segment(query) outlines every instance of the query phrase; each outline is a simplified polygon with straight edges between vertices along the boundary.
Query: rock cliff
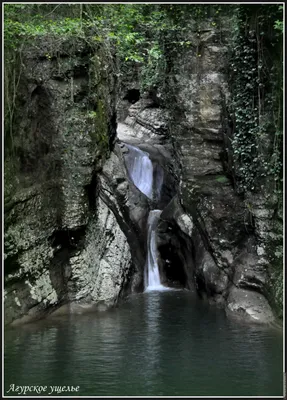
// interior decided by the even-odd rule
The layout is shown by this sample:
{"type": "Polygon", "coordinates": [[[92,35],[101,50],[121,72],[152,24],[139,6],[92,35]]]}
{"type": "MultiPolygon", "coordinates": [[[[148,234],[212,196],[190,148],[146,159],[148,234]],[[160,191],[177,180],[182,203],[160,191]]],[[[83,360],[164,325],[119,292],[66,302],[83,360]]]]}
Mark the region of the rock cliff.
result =
{"type": "Polygon", "coordinates": [[[131,268],[131,256],[126,237],[113,212],[98,195],[97,189],[100,182],[98,175],[114,146],[116,134],[115,104],[117,87],[113,67],[113,59],[99,46],[96,50],[80,39],[55,41],[46,36],[40,42],[27,45],[22,52],[22,69],[19,79],[16,113],[13,134],[13,148],[6,154],[5,165],[5,323],[21,319],[26,320],[43,316],[69,303],[71,311],[80,310],[99,301],[115,301],[131,268]]]}
{"type": "MultiPolygon", "coordinates": [[[[276,221],[272,220],[272,206],[260,196],[248,195],[244,198],[236,192],[233,177],[228,165],[230,154],[230,132],[227,127],[230,116],[225,112],[230,100],[229,79],[228,75],[230,59],[227,54],[230,50],[231,34],[230,20],[222,18],[220,28],[213,28],[209,21],[202,22],[200,28],[189,32],[186,39],[194,45],[181,51],[173,62],[173,72],[165,83],[165,90],[169,95],[167,99],[156,101],[154,96],[144,96],[127,104],[128,93],[138,90],[139,83],[122,81],[122,101],[118,103],[119,117],[119,138],[124,141],[139,143],[145,142],[155,147],[160,146],[168,151],[166,164],[172,160],[177,184],[177,194],[162,213],[158,231],[158,244],[161,257],[161,271],[163,279],[171,285],[179,285],[189,288],[196,287],[199,292],[213,302],[225,307],[227,313],[250,320],[262,322],[271,322],[275,318],[268,301],[273,290],[269,285],[272,266],[266,258],[262,243],[270,242],[262,237],[277,237],[274,228],[276,221]],[[252,206],[248,207],[246,197],[252,206]]],[[[158,88],[158,99],[165,98],[158,88]]]]}
{"type": "Polygon", "coordinates": [[[195,27],[192,23],[185,39],[192,45],[182,48],[169,62],[172,66],[165,79],[164,89],[160,87],[149,93],[141,92],[140,76],[132,71],[118,83],[114,58],[102,45],[91,47],[82,39],[54,41],[47,37],[37,44],[25,46],[23,50],[12,143],[5,157],[5,323],[24,322],[51,314],[84,312],[94,310],[100,311],[117,304],[121,297],[143,290],[146,259],[147,218],[150,210],[158,208],[162,211],[157,231],[158,263],[163,284],[196,291],[209,301],[225,308],[227,314],[257,322],[271,323],[276,317],[270,306],[280,309],[282,301],[278,275],[272,272],[272,254],[280,249],[282,217],[268,195],[268,184],[264,182],[261,194],[245,193],[243,197],[235,188],[231,145],[230,116],[227,111],[231,98],[229,76],[231,30],[230,21],[223,17],[215,28],[207,18],[195,27]],[[153,165],[153,198],[148,198],[133,184],[127,166],[130,154],[129,145],[134,145],[147,154],[153,165]]]}

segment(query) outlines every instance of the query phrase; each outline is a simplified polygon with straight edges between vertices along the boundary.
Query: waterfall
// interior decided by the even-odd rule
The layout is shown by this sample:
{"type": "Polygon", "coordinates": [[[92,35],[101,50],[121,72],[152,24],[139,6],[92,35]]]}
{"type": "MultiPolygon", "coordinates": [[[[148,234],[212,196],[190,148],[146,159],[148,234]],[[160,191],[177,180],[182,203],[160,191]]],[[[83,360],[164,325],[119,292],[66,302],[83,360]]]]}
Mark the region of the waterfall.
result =
{"type": "Polygon", "coordinates": [[[155,290],[163,290],[168,289],[161,285],[159,270],[157,259],[158,251],[157,253],[156,231],[161,212],[161,210],[153,210],[149,212],[148,223],[147,249],[148,252],[147,257],[146,286],[146,291],[155,290]]]}
{"type": "MultiPolygon", "coordinates": [[[[125,156],[126,166],[131,179],[136,187],[150,199],[154,198],[159,199],[164,175],[162,167],[156,166],[155,172],[153,169],[153,164],[149,157],[149,154],[134,146],[127,144],[124,145],[130,150],[125,156]],[[154,182],[156,186],[153,191],[154,182]]],[[[156,209],[150,211],[147,223],[148,230],[147,239],[147,258],[145,276],[145,291],[158,290],[170,290],[161,284],[157,259],[158,251],[157,253],[156,232],[159,219],[162,211],[156,209]]]]}
{"type": "Polygon", "coordinates": [[[129,150],[129,152],[126,156],[126,163],[127,167],[130,177],[137,188],[149,198],[152,199],[153,195],[153,166],[152,162],[149,157],[148,153],[147,153],[132,145],[126,144],[126,146],[129,150]]]}

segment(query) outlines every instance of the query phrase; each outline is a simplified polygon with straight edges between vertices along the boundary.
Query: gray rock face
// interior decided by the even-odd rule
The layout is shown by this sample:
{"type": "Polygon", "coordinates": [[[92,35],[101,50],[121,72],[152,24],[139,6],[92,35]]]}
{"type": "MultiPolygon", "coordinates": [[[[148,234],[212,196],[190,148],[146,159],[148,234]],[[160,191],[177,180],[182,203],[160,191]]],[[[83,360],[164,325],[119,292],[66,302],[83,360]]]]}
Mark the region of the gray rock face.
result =
{"type": "MultiPolygon", "coordinates": [[[[114,304],[126,284],[132,266],[129,245],[114,213],[94,191],[96,175],[102,168],[109,155],[114,142],[116,132],[115,117],[116,83],[112,70],[111,60],[106,60],[109,68],[105,69],[100,66],[100,61],[108,57],[101,49],[95,56],[84,41],[77,39],[73,46],[64,40],[57,46],[44,38],[42,43],[23,49],[23,68],[19,88],[19,107],[15,118],[14,151],[18,157],[6,157],[5,162],[5,287],[5,323],[23,322],[49,314],[61,308],[62,312],[83,312],[97,304],[114,304]],[[51,54],[51,61],[47,60],[45,54],[51,54]],[[70,58],[65,57],[68,51],[70,58]]],[[[125,190],[123,181],[118,193],[124,195],[125,190]]]]}
{"type": "Polygon", "coordinates": [[[88,304],[102,301],[111,303],[117,300],[123,286],[126,282],[131,264],[131,256],[128,244],[126,238],[119,225],[114,214],[99,197],[96,204],[96,213],[87,228],[86,237],[86,242],[83,249],[70,258],[69,300],[88,304]]]}
{"type": "Polygon", "coordinates": [[[230,314],[234,317],[244,318],[245,319],[253,322],[270,324],[275,321],[274,315],[268,302],[262,294],[249,290],[240,289],[233,287],[230,291],[229,295],[227,299],[227,306],[226,310],[228,315],[230,314]]]}
{"type": "Polygon", "coordinates": [[[177,72],[175,84],[172,80],[170,84],[175,94],[177,120],[181,122],[173,126],[171,133],[177,149],[181,165],[179,197],[184,210],[192,219],[194,226],[191,236],[193,244],[194,274],[197,287],[222,305],[226,304],[229,313],[240,308],[245,310],[240,316],[263,322],[271,319],[272,312],[265,297],[266,289],[267,270],[260,261],[258,249],[257,223],[247,206],[236,194],[225,166],[226,136],[222,123],[224,112],[224,105],[229,99],[226,71],[229,34],[228,21],[222,21],[220,42],[217,30],[203,25],[198,35],[188,38],[200,48],[200,56],[192,49],[183,53],[174,64],[177,72]],[[244,293],[248,293],[248,301],[243,301],[239,295],[231,297],[231,293],[244,293]],[[260,296],[260,312],[257,300],[260,296]]]}
{"type": "Polygon", "coordinates": [[[224,119],[224,108],[230,97],[226,73],[228,61],[227,57],[230,32],[229,21],[222,19],[220,32],[203,21],[202,25],[197,32],[189,32],[187,39],[195,45],[183,50],[174,61],[174,74],[169,75],[168,92],[172,94],[171,104],[166,104],[165,111],[151,99],[143,98],[127,108],[119,126],[119,138],[129,143],[134,143],[143,149],[159,146],[170,155],[166,158],[173,161],[173,172],[176,176],[175,180],[178,184],[177,195],[169,204],[164,204],[158,229],[158,243],[161,259],[159,263],[160,271],[167,283],[191,288],[195,285],[198,290],[225,307],[229,315],[233,312],[243,318],[266,323],[272,319],[272,313],[266,297],[274,289],[270,289],[270,262],[266,255],[271,236],[276,241],[276,234],[270,224],[272,217],[272,205],[268,210],[266,198],[247,200],[253,205],[252,209],[236,194],[231,177],[227,168],[228,134],[225,129],[224,119]],[[249,294],[243,302],[242,293],[249,294]],[[177,271],[171,265],[180,265],[177,271]],[[237,312],[239,308],[245,312],[237,312]]]}
{"type": "Polygon", "coordinates": [[[265,182],[266,187],[263,186],[260,194],[248,194],[246,197],[246,203],[248,206],[254,222],[254,226],[256,234],[256,242],[257,268],[264,276],[264,293],[268,299],[273,308],[275,308],[279,316],[283,317],[283,283],[284,279],[283,274],[284,267],[283,252],[283,220],[277,210],[277,205],[274,197],[267,188],[272,186],[273,183],[265,182]]]}
{"type": "Polygon", "coordinates": [[[127,115],[124,121],[118,122],[118,138],[123,142],[143,144],[143,143],[158,144],[164,144],[167,148],[168,140],[168,131],[167,127],[168,117],[167,111],[164,110],[155,105],[153,99],[143,98],[128,108],[127,115]]]}

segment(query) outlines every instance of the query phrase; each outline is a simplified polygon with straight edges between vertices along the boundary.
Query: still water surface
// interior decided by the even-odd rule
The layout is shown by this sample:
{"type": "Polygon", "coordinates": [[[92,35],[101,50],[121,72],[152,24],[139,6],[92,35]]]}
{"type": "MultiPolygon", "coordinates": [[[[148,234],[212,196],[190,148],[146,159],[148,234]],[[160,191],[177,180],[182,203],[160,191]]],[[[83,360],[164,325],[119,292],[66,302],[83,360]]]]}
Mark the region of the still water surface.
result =
{"type": "Polygon", "coordinates": [[[79,395],[102,396],[244,396],[282,396],[283,388],[282,360],[283,356],[283,336],[281,331],[252,325],[241,324],[226,318],[224,311],[204,303],[188,291],[166,291],[162,292],[150,292],[133,296],[118,308],[98,315],[72,316],[60,317],[7,330],[5,334],[5,391],[12,385],[80,385],[79,395]]]}

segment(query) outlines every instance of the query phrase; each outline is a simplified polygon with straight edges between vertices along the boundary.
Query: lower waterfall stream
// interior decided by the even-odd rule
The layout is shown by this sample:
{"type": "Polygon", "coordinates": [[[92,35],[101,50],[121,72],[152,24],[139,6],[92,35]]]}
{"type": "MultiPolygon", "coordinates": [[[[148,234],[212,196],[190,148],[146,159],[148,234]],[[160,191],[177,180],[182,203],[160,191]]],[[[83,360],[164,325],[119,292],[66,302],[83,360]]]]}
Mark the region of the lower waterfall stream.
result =
{"type": "Polygon", "coordinates": [[[147,253],[147,263],[146,280],[145,291],[158,290],[165,290],[169,288],[167,288],[161,284],[158,263],[157,259],[158,257],[156,239],[156,230],[159,218],[160,218],[161,210],[151,210],[148,219],[148,225],[147,248],[148,246],[147,253]]]}

